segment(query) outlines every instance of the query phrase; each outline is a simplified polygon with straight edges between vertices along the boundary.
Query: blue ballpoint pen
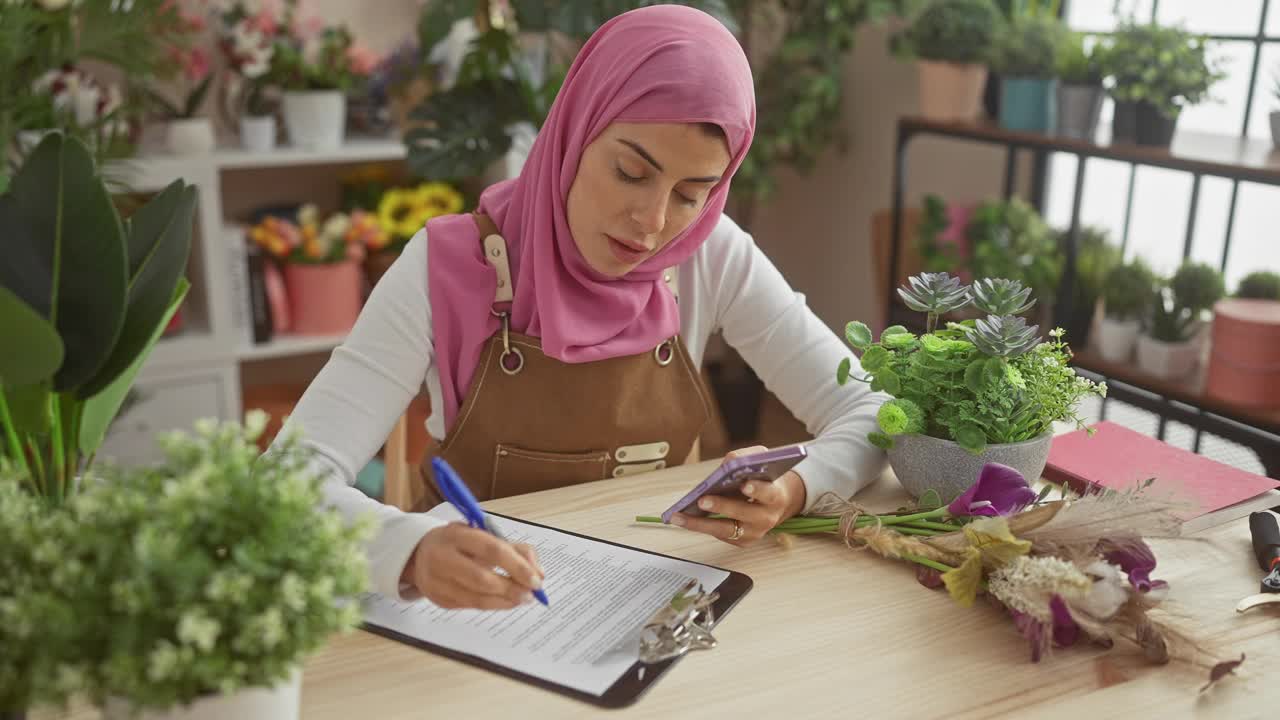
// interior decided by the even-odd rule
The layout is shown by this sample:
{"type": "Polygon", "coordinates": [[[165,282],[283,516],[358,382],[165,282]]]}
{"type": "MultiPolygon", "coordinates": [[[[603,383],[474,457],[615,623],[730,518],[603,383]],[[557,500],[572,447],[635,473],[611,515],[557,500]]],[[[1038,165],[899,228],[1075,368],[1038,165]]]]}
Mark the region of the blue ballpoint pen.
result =
{"type": "MultiPolygon", "coordinates": [[[[507,541],[503,534],[499,531],[492,519],[488,518],[466,485],[448,463],[442,457],[433,457],[432,466],[437,485],[443,497],[461,513],[471,527],[483,530],[500,540],[507,541]]],[[[548,599],[543,589],[534,589],[531,594],[545,606],[549,606],[548,599]]]]}

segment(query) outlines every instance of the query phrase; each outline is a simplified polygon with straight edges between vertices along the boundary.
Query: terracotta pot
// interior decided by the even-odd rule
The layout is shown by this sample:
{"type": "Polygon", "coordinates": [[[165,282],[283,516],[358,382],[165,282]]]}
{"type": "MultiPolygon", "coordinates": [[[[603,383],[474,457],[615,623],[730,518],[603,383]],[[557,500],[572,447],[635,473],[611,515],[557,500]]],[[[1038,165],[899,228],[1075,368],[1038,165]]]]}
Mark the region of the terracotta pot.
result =
{"type": "Polygon", "coordinates": [[[984,65],[929,61],[918,61],[919,72],[920,114],[927,119],[948,122],[971,122],[980,118],[982,111],[982,97],[988,74],[988,68],[984,65]]]}
{"type": "Polygon", "coordinates": [[[284,276],[291,318],[291,333],[301,335],[334,335],[347,333],[360,313],[363,282],[362,267],[354,261],[349,260],[337,263],[315,265],[296,263],[285,264],[284,276]]]}
{"type": "Polygon", "coordinates": [[[1237,404],[1261,408],[1280,407],[1280,301],[1245,299],[1227,299],[1216,304],[1212,330],[1206,382],[1206,394],[1237,404]]]}

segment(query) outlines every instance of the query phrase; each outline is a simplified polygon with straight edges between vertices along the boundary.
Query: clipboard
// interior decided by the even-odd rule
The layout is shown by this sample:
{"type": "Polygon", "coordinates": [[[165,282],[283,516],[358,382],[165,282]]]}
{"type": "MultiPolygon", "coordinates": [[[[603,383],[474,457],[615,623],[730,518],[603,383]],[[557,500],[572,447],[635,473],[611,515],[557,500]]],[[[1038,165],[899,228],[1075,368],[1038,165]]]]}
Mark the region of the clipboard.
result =
{"type": "MultiPolygon", "coordinates": [[[[622,708],[633,704],[681,659],[684,655],[654,663],[634,662],[604,693],[597,695],[551,681],[486,659],[401,633],[395,630],[365,621],[360,625],[363,630],[410,646],[459,661],[594,705],[612,709],[622,708]]],[[[493,516],[522,523],[601,544],[625,549],[648,555],[701,565],[730,573],[716,588],[705,588],[717,592],[718,596],[712,606],[713,617],[711,629],[717,626],[724,617],[754,586],[750,577],[742,573],[679,558],[495,513],[488,512],[493,516]]]]}

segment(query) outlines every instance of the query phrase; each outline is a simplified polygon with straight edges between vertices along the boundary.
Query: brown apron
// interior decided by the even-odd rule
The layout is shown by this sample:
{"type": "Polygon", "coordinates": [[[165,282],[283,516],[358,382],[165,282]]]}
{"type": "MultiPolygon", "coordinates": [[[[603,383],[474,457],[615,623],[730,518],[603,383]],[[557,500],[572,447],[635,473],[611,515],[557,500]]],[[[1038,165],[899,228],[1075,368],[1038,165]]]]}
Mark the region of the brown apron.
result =
{"type": "MultiPolygon", "coordinates": [[[[572,365],[543,354],[539,339],[508,330],[512,290],[505,242],[488,216],[476,215],[487,258],[499,277],[493,310],[503,327],[492,336],[482,352],[472,383],[444,441],[430,447],[420,473],[423,495],[414,509],[424,510],[442,502],[427,468],[431,457],[440,455],[455,469],[481,501],[644,472],[681,464],[692,455],[699,434],[711,415],[709,395],[680,338],[674,337],[643,353],[572,365]]],[[[674,294],[675,271],[663,275],[674,294]]]]}

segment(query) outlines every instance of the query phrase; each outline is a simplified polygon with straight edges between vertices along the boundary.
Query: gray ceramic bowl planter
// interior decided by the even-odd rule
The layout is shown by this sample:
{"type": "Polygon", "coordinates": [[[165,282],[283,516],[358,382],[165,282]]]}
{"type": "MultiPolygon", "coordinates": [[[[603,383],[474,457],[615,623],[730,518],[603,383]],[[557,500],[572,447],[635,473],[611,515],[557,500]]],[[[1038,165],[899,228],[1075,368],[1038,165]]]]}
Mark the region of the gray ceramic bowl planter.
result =
{"type": "Polygon", "coordinates": [[[1016,443],[1000,444],[989,444],[982,453],[974,455],[953,441],[917,434],[895,435],[893,447],[887,451],[890,465],[903,488],[914,497],[918,498],[929,489],[935,489],[944,504],[952,501],[975,482],[982,467],[989,462],[1004,464],[1020,472],[1029,484],[1038,480],[1046,464],[1053,436],[1050,431],[1036,438],[1016,443]]]}

